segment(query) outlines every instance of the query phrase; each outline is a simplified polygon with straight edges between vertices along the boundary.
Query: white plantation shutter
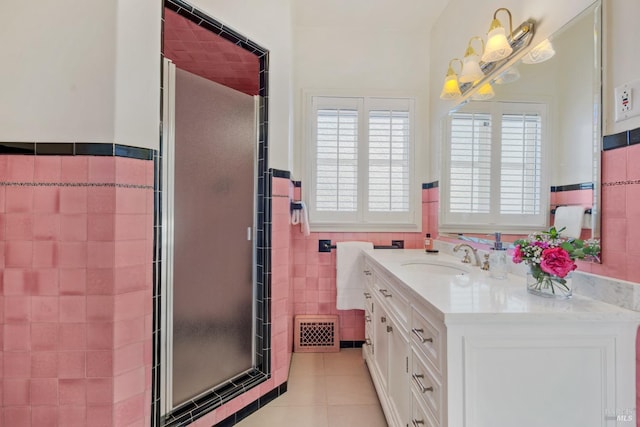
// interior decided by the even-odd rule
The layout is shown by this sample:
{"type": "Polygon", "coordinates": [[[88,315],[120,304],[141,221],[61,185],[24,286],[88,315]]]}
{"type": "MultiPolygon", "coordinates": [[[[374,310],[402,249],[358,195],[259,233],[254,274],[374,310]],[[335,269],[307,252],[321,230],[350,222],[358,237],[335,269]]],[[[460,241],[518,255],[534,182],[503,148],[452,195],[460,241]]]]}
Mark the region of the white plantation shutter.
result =
{"type": "Polygon", "coordinates": [[[352,212],[357,210],[357,189],[358,155],[357,151],[358,139],[358,111],[351,109],[322,109],[317,111],[317,136],[316,155],[317,163],[316,210],[324,211],[352,212]]]}
{"type": "Polygon", "coordinates": [[[491,167],[491,115],[484,113],[460,113],[452,115],[451,122],[451,145],[449,210],[453,212],[466,213],[488,213],[490,209],[491,167]]]}
{"type": "Polygon", "coordinates": [[[409,111],[376,111],[369,111],[369,175],[368,198],[368,210],[374,212],[409,212],[409,196],[410,184],[409,180],[410,144],[410,124],[409,111]]]}
{"type": "Polygon", "coordinates": [[[419,228],[418,217],[415,213],[416,199],[413,181],[414,132],[413,127],[413,100],[397,98],[343,97],[311,96],[310,101],[311,109],[309,143],[307,148],[309,172],[309,191],[308,195],[310,223],[313,230],[350,230],[375,231],[400,230],[413,231],[419,228]]]}
{"type": "Polygon", "coordinates": [[[500,213],[505,214],[540,214],[541,202],[540,186],[541,182],[541,139],[542,135],[541,116],[537,114],[503,114],[502,119],[502,134],[500,200],[500,213]]]}
{"type": "Polygon", "coordinates": [[[450,114],[448,142],[446,149],[446,169],[443,178],[443,189],[441,209],[441,225],[443,230],[468,231],[474,230],[501,231],[523,230],[546,226],[547,212],[542,208],[548,206],[548,179],[543,172],[546,167],[543,160],[544,118],[545,106],[538,104],[526,104],[499,102],[483,102],[480,106],[474,105],[474,111],[464,110],[450,114]]]}

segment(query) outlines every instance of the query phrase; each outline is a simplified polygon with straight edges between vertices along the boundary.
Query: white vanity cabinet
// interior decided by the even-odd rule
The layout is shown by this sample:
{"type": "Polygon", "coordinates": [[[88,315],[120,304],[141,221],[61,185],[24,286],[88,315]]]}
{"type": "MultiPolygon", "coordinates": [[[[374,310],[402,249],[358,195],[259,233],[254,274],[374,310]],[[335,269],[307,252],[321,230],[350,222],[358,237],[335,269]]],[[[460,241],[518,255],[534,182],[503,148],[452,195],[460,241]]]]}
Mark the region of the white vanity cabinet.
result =
{"type": "Polygon", "coordinates": [[[408,315],[408,300],[396,287],[392,285],[380,270],[365,263],[365,273],[367,277],[367,287],[365,291],[365,299],[366,303],[365,318],[371,317],[365,326],[366,342],[363,351],[373,381],[389,424],[393,426],[411,426],[410,362],[410,345],[407,327],[408,315]]]}
{"type": "MultiPolygon", "coordinates": [[[[419,252],[404,251],[366,252],[365,269],[371,273],[367,283],[372,319],[367,333],[372,345],[365,346],[363,352],[389,425],[395,427],[533,427],[548,426],[575,427],[630,426],[629,419],[635,420],[635,336],[640,317],[638,313],[576,295],[570,300],[553,300],[527,294],[523,278],[510,276],[508,280],[494,280],[478,268],[464,277],[420,274],[413,269],[402,269],[410,257],[418,256],[419,252]]],[[[452,258],[438,255],[429,259],[450,262],[452,258]]]]}

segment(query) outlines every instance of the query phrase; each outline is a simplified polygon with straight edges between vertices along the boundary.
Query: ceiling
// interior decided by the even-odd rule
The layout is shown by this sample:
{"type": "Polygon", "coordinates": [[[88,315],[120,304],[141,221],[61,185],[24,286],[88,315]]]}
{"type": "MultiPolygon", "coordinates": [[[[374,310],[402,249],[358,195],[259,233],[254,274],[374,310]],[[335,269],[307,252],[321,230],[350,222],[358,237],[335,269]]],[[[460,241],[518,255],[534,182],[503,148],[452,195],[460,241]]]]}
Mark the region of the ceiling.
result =
{"type": "Polygon", "coordinates": [[[165,8],[164,27],[164,55],[174,63],[179,68],[249,95],[257,95],[259,90],[259,62],[258,57],[227,40],[201,27],[187,19],[170,10],[165,8]]]}

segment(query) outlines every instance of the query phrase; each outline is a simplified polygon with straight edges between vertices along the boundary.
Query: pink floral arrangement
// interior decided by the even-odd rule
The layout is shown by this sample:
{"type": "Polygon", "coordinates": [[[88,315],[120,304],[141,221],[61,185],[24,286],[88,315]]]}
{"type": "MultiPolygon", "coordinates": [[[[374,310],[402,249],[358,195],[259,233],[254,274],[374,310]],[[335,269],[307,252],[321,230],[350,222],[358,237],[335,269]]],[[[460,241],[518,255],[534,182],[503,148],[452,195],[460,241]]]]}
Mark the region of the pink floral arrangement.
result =
{"type": "Polygon", "coordinates": [[[521,239],[514,242],[515,248],[512,259],[514,263],[524,263],[529,265],[532,275],[539,287],[544,286],[553,288],[554,283],[561,288],[567,287],[565,279],[569,273],[578,267],[573,260],[589,258],[599,260],[600,252],[599,241],[593,239],[584,241],[579,239],[564,238],[560,233],[565,229],[557,230],[552,226],[548,232],[538,232],[530,234],[527,239],[521,239]]]}

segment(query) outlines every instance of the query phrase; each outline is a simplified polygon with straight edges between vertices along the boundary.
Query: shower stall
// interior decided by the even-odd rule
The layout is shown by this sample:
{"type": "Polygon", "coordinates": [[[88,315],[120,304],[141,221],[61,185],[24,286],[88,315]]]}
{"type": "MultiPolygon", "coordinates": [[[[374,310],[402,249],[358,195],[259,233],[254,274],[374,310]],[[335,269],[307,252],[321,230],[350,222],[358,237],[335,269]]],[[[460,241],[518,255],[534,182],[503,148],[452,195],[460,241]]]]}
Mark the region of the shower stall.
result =
{"type": "MultiPolygon", "coordinates": [[[[268,187],[269,172],[266,168],[266,79],[267,51],[254,48],[251,53],[255,62],[255,93],[237,90],[218,82],[205,72],[195,72],[172,61],[170,45],[166,38],[169,11],[165,11],[165,58],[163,62],[163,126],[161,150],[156,163],[158,180],[156,204],[156,291],[154,295],[154,346],[153,397],[154,425],[163,426],[185,425],[267,379],[270,373],[269,275],[269,247],[268,218],[270,210],[268,187]]],[[[199,14],[191,23],[179,22],[181,29],[203,20],[199,14]]],[[[207,29],[220,24],[210,18],[207,29]]],[[[226,44],[236,33],[224,35],[226,44]]],[[[232,43],[233,48],[243,49],[232,43]]]]}

